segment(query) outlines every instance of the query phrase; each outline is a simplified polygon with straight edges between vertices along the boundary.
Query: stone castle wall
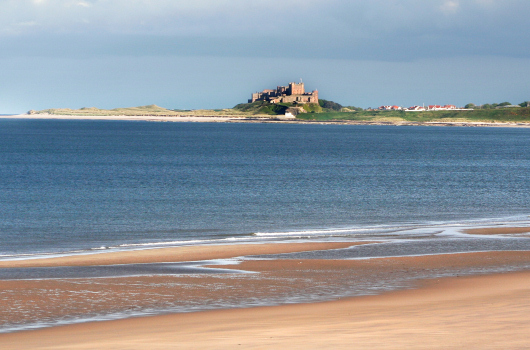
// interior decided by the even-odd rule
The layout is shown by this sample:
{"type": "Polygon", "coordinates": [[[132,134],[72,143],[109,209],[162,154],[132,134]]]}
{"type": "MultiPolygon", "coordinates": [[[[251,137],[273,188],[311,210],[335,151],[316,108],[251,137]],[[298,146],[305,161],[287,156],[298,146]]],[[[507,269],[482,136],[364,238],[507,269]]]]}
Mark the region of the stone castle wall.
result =
{"type": "Polygon", "coordinates": [[[318,91],[316,90],[310,93],[305,93],[304,83],[295,83],[291,82],[288,86],[279,86],[274,90],[266,89],[261,92],[253,93],[249,103],[257,101],[267,101],[273,103],[298,103],[302,104],[307,103],[318,103],[318,91]]]}

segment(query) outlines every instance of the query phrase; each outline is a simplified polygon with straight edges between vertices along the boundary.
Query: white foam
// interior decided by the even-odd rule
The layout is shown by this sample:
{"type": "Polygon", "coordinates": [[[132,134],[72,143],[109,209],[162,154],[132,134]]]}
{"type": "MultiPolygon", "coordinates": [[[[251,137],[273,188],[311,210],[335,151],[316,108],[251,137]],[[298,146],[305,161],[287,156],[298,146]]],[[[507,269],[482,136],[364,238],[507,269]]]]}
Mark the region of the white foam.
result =
{"type": "Polygon", "coordinates": [[[91,248],[59,252],[24,253],[18,254],[0,253],[0,260],[25,260],[80,255],[96,254],[111,251],[115,251],[152,249],[166,247],[173,247],[198,245],[250,243],[279,242],[289,239],[303,240],[308,239],[330,239],[334,237],[342,237],[356,241],[363,240],[384,239],[391,235],[404,238],[408,236],[427,234],[458,236],[470,237],[461,231],[465,229],[488,227],[530,226],[530,218],[526,214],[508,217],[459,220],[440,222],[442,221],[415,222],[388,224],[363,225],[348,227],[304,229],[291,231],[265,232],[260,232],[244,235],[187,240],[157,241],[137,243],[126,243],[115,245],[102,245],[91,248]]]}

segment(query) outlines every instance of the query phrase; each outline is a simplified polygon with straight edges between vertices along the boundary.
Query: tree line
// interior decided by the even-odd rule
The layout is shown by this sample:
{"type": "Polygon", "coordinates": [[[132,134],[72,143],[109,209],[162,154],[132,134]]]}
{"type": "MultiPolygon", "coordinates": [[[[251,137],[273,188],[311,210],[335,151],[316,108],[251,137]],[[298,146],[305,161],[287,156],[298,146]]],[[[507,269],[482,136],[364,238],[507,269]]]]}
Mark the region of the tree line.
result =
{"type": "MultiPolygon", "coordinates": [[[[512,106],[512,103],[508,102],[504,102],[500,103],[486,104],[480,105],[476,105],[472,103],[469,103],[465,105],[466,110],[467,109],[494,109],[499,107],[512,106]]],[[[524,107],[530,107],[530,101],[526,101],[521,103],[517,106],[524,107]]]]}

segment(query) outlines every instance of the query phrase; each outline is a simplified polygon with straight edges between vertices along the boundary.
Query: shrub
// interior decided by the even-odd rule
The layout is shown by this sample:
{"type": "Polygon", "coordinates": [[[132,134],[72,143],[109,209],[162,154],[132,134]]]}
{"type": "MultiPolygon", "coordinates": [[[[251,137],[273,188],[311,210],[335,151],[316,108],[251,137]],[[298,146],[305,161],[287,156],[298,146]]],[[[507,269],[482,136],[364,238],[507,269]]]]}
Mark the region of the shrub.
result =
{"type": "Polygon", "coordinates": [[[335,102],[322,99],[319,99],[319,104],[322,108],[327,109],[336,110],[334,111],[339,111],[344,107],[338,103],[335,102]]]}

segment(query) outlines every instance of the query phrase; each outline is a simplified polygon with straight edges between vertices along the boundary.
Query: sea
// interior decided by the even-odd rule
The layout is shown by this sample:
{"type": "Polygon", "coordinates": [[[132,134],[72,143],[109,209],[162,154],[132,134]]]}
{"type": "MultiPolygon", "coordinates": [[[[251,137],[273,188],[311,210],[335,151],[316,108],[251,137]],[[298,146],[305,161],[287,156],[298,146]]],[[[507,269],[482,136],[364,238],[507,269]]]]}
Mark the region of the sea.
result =
{"type": "MultiPolygon", "coordinates": [[[[383,126],[268,123],[202,123],[127,121],[0,119],[0,261],[143,249],[197,245],[284,242],[378,241],[382,244],[367,244],[348,249],[261,256],[265,259],[351,259],[510,250],[530,250],[530,234],[481,236],[465,234],[465,229],[485,227],[530,227],[530,128],[476,127],[383,126]]],[[[27,279],[117,277],[134,275],[215,273],[210,269],[202,269],[196,264],[151,264],[93,268],[35,269],[0,269],[0,280],[27,279]]],[[[364,287],[354,284],[342,289],[309,292],[288,302],[304,302],[370,293],[391,288],[393,282],[378,280],[364,287]]],[[[136,310],[135,316],[151,313],[192,311],[220,307],[239,307],[255,305],[255,298],[216,305],[185,305],[174,299],[166,309],[136,310]]],[[[89,319],[78,316],[58,320],[50,316],[46,319],[6,323],[0,320],[0,332],[79,322],[89,319]]],[[[90,320],[129,317],[129,312],[90,315],[90,320]]],[[[280,304],[288,299],[261,300],[263,305],[280,304]]]]}
{"type": "Polygon", "coordinates": [[[167,122],[0,119],[0,259],[18,259],[47,255],[87,253],[92,251],[137,249],[161,246],[277,241],[301,239],[373,239],[391,233],[409,233],[428,230],[438,231],[463,226],[530,225],[530,128],[425,127],[246,123],[175,123],[167,122]]]}

